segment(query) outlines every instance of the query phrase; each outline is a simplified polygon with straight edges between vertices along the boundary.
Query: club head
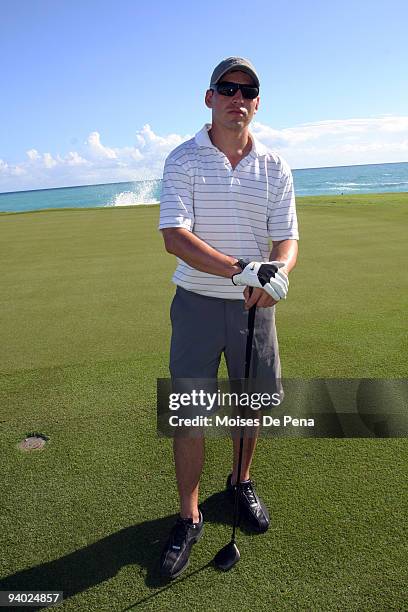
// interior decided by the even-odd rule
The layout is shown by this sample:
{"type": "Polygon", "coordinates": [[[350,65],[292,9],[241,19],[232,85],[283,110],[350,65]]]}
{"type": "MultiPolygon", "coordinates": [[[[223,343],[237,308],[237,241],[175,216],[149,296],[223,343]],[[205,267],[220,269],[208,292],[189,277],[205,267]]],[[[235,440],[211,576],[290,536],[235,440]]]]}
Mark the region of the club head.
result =
{"type": "Polygon", "coordinates": [[[218,552],[214,558],[213,562],[215,566],[219,569],[223,571],[228,571],[238,562],[240,558],[240,554],[235,542],[231,541],[218,552]]]}

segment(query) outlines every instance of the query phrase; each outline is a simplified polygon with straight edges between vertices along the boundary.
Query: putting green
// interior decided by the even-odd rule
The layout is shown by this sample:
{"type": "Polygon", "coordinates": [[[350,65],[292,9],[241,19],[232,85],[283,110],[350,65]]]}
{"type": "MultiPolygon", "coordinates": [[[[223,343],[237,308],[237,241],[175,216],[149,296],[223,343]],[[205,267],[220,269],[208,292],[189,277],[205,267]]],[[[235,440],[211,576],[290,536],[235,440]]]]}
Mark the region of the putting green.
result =
{"type": "MultiPolygon", "coordinates": [[[[157,578],[157,559],[177,508],[170,440],[158,439],[155,432],[155,378],[167,375],[169,333],[168,308],[174,289],[170,279],[176,261],[165,253],[157,227],[158,206],[74,209],[0,215],[1,292],[0,397],[2,471],[0,589],[64,590],[66,597],[62,610],[108,610],[145,609],[244,610],[251,604],[262,610],[398,610],[406,607],[407,559],[407,484],[408,444],[403,440],[260,440],[252,473],[272,516],[271,530],[262,536],[238,535],[242,560],[230,574],[219,574],[206,564],[228,540],[230,519],[221,491],[229,470],[231,447],[229,440],[209,440],[201,493],[206,524],[204,538],[194,547],[189,570],[174,583],[166,586],[157,578]],[[19,441],[34,430],[49,436],[44,450],[24,453],[16,448],[19,441]]],[[[294,377],[406,377],[406,317],[408,296],[406,238],[408,194],[383,194],[366,196],[298,198],[301,237],[299,264],[292,274],[288,300],[277,307],[277,321],[284,375],[294,377]]]]}

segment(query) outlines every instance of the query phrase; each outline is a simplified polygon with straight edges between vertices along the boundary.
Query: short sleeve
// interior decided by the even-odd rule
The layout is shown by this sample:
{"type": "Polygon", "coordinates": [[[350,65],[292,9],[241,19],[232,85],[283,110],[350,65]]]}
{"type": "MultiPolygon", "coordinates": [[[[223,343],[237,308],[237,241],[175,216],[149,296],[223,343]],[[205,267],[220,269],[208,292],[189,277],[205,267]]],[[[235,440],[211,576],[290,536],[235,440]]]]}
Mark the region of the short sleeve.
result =
{"type": "Polygon", "coordinates": [[[160,211],[159,230],[166,228],[177,227],[186,229],[192,231],[194,224],[193,191],[191,178],[183,164],[178,161],[176,162],[171,154],[166,160],[163,174],[162,189],[160,201],[160,211]]]}
{"type": "Polygon", "coordinates": [[[267,224],[269,237],[274,241],[278,241],[288,239],[299,239],[294,187],[292,173],[287,163],[281,159],[281,172],[275,189],[271,190],[268,203],[267,224]]]}

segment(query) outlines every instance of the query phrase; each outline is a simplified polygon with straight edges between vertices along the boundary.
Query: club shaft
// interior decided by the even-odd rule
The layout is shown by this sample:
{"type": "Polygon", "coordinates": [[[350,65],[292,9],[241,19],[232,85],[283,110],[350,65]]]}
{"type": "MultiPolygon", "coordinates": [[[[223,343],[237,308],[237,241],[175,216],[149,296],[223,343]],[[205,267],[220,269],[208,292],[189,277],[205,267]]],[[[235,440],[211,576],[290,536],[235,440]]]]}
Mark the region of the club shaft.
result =
{"type": "Polygon", "coordinates": [[[239,493],[241,476],[241,472],[243,452],[243,444],[244,440],[243,431],[244,427],[240,427],[240,445],[239,449],[238,472],[237,481],[235,486],[235,490],[234,509],[233,521],[232,542],[235,542],[235,537],[238,520],[238,509],[239,493]]]}
{"type": "Polygon", "coordinates": [[[250,369],[251,361],[253,340],[256,309],[256,304],[250,308],[248,316],[248,333],[246,346],[245,365],[245,372],[244,376],[247,382],[250,374],[250,369]]]}
{"type": "MultiPolygon", "coordinates": [[[[240,427],[240,440],[238,464],[238,468],[237,479],[235,487],[234,512],[233,521],[232,542],[235,542],[235,537],[238,520],[239,497],[241,482],[241,475],[243,455],[244,439],[244,427],[240,427]]],[[[248,387],[248,382],[250,370],[255,320],[256,308],[256,304],[250,308],[248,316],[248,332],[245,357],[245,383],[248,387]]]]}

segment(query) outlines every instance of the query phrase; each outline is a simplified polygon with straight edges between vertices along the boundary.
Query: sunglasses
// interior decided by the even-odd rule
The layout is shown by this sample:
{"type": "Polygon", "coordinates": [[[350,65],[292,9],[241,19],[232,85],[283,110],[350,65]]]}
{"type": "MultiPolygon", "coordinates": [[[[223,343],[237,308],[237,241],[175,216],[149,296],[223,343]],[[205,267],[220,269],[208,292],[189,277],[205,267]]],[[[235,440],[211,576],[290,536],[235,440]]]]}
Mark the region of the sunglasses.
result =
{"type": "Polygon", "coordinates": [[[245,99],[252,99],[256,98],[259,94],[259,88],[255,86],[245,85],[237,83],[225,81],[223,81],[214,85],[214,89],[221,95],[231,97],[235,95],[239,89],[245,99]]]}

